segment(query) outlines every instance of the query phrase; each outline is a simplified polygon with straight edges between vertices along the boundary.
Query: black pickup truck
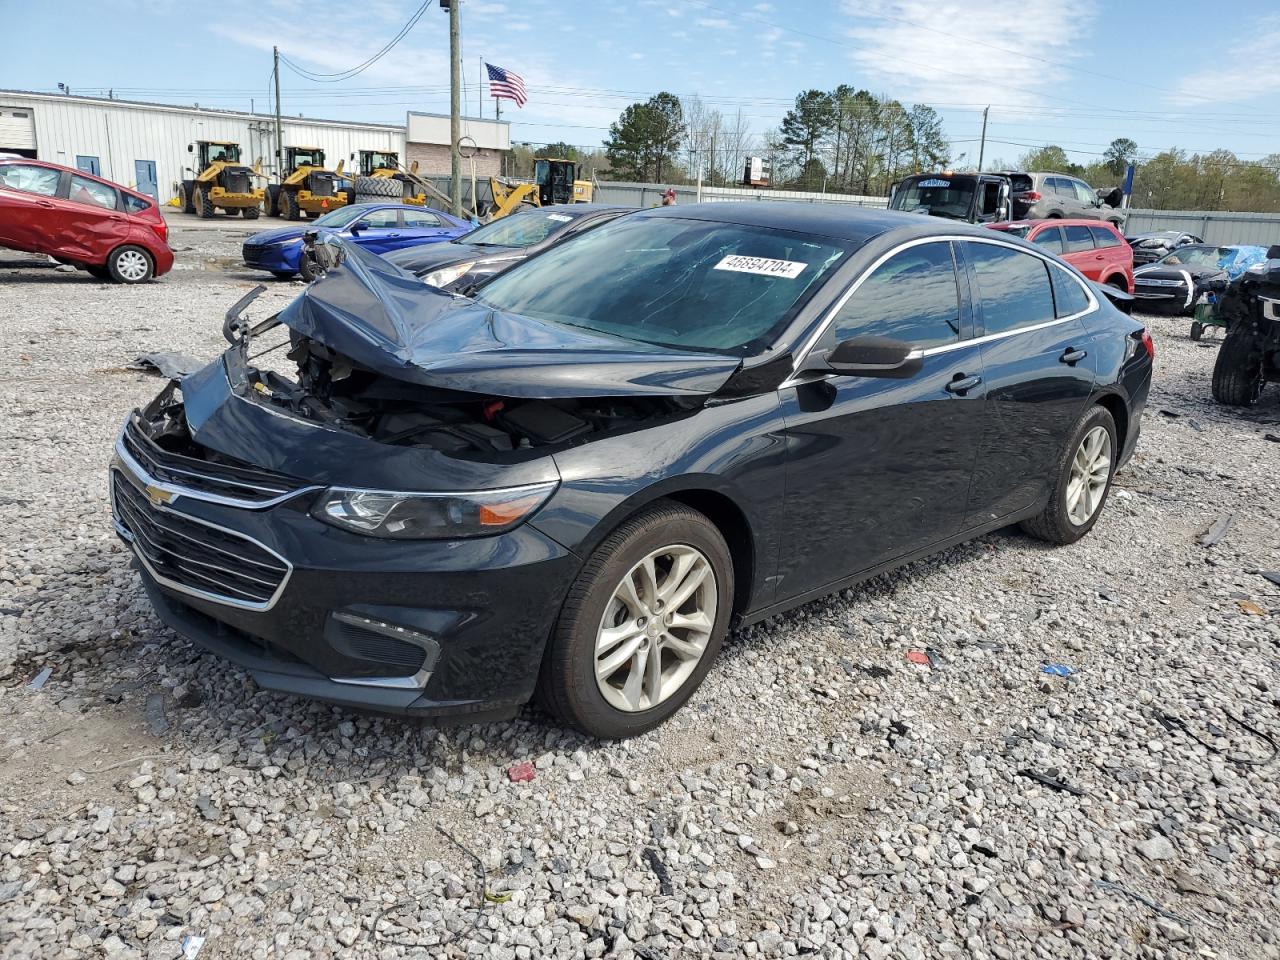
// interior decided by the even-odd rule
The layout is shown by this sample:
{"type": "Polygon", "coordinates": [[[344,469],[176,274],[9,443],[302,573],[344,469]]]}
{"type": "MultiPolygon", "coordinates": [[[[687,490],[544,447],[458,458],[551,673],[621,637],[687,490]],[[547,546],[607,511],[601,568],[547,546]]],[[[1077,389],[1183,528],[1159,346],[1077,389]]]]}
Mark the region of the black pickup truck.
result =
{"type": "Polygon", "coordinates": [[[889,209],[918,213],[972,223],[989,223],[1010,220],[1012,216],[1012,185],[1009,177],[1001,174],[955,173],[946,172],[913,175],[904,178],[893,186],[889,203],[889,209]]]}
{"type": "Polygon", "coordinates": [[[1219,403],[1237,406],[1248,406],[1257,402],[1267,381],[1280,380],[1280,243],[1268,249],[1268,259],[1249,268],[1228,286],[1219,306],[1220,315],[1227,325],[1227,333],[1218,352],[1212,378],[1212,394],[1219,403]]]}

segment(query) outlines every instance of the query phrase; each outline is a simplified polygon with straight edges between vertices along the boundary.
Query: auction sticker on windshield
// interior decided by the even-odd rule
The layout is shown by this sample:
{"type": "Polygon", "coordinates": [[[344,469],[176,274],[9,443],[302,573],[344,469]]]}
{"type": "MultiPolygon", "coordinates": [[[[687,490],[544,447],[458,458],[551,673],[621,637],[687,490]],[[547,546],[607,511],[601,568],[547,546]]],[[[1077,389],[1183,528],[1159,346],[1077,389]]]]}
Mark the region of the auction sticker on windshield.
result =
{"type": "Polygon", "coordinates": [[[552,213],[548,215],[548,219],[558,222],[570,222],[573,218],[564,214],[552,213]]]}
{"type": "Polygon", "coordinates": [[[730,255],[723,258],[713,269],[795,279],[805,268],[807,263],[737,255],[730,255]]]}

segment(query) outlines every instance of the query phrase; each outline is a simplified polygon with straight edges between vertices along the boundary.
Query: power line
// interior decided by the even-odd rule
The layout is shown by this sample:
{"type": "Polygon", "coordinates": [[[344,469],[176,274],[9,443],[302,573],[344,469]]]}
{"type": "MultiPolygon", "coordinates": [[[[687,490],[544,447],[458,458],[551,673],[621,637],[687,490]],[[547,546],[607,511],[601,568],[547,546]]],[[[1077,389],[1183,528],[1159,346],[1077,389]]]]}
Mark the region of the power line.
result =
{"type": "Polygon", "coordinates": [[[325,74],[313,72],[294,63],[282,54],[280,59],[296,73],[306,79],[318,82],[334,83],[350,79],[367,69],[388,53],[392,49],[409,33],[430,6],[430,0],[424,0],[392,40],[371,57],[354,67],[335,73],[325,74]]]}

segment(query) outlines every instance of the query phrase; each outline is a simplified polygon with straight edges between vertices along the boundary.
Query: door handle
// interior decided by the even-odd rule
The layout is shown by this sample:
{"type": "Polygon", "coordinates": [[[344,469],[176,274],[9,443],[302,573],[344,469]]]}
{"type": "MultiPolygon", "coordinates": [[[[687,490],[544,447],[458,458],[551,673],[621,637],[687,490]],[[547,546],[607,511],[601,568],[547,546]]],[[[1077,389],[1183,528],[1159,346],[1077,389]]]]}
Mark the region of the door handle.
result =
{"type": "Polygon", "coordinates": [[[40,200],[36,203],[43,207],[50,208],[54,208],[55,204],[53,202],[45,200],[40,200]]]}
{"type": "Polygon", "coordinates": [[[949,392],[959,396],[963,396],[970,390],[976,387],[982,383],[982,378],[976,375],[970,376],[966,376],[962,373],[958,373],[951,381],[947,383],[945,389],[949,392]]]}
{"type": "Polygon", "coordinates": [[[1068,348],[1059,358],[1059,362],[1073,366],[1081,360],[1087,357],[1087,351],[1083,350],[1077,350],[1073,348],[1068,348]]]}

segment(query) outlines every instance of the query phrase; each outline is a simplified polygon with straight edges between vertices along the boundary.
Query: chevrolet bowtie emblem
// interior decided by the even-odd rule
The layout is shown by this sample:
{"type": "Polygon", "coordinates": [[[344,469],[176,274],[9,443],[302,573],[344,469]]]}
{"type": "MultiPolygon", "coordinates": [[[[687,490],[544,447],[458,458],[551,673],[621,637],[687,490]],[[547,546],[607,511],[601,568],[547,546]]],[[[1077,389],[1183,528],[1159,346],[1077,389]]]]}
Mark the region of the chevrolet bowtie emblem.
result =
{"type": "Polygon", "coordinates": [[[148,483],[143,489],[147,497],[153,505],[161,505],[171,503],[175,498],[175,494],[148,483]]]}

